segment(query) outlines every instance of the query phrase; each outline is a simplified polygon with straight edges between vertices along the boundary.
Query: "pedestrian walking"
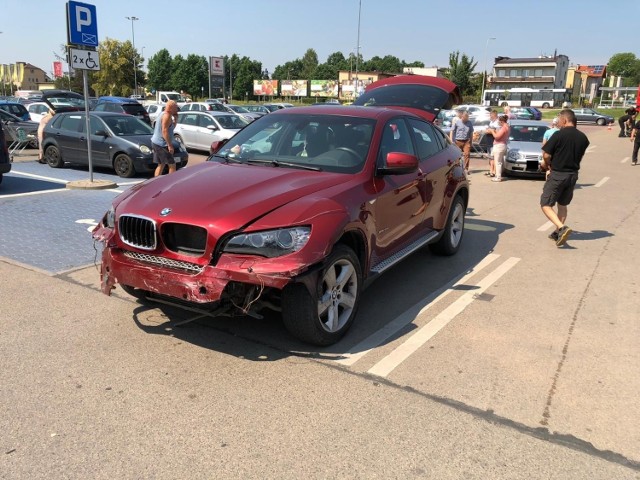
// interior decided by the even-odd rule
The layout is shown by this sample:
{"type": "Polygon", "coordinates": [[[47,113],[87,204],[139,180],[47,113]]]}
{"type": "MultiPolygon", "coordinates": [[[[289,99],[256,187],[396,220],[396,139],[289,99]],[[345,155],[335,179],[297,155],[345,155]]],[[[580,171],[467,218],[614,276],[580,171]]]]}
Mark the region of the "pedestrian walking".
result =
{"type": "Polygon", "coordinates": [[[631,165],[636,166],[638,162],[638,154],[640,147],[640,119],[635,124],[631,132],[631,140],[633,143],[632,161],[631,165]]]}
{"type": "Polygon", "coordinates": [[[631,107],[625,111],[625,114],[620,117],[618,121],[620,128],[619,137],[626,137],[630,136],[632,130],[635,122],[637,112],[635,108],[631,107]]]}
{"type": "Polygon", "coordinates": [[[573,197],[573,193],[578,177],[581,161],[589,145],[588,137],[576,128],[576,115],[571,109],[564,109],[560,112],[558,125],[560,130],[551,136],[547,143],[542,147],[543,153],[543,160],[540,167],[544,170],[551,169],[547,177],[540,200],[541,209],[546,217],[556,226],[556,230],[549,235],[550,239],[554,240],[557,246],[563,246],[573,230],[565,224],[568,213],[568,207],[573,197]],[[557,212],[553,209],[557,202],[557,212]]]}
{"type": "Polygon", "coordinates": [[[492,180],[494,182],[502,182],[502,178],[503,166],[506,155],[508,142],[510,134],[510,127],[507,115],[502,115],[498,117],[499,123],[499,128],[493,132],[494,140],[492,152],[493,156],[494,172],[492,180]]]}
{"type": "Polygon", "coordinates": [[[156,121],[153,135],[151,139],[154,159],[154,163],[158,164],[154,172],[154,176],[162,175],[166,164],[168,167],[168,173],[170,174],[176,171],[176,165],[174,157],[173,137],[175,124],[177,123],[177,114],[179,109],[177,104],[174,100],[169,100],[160,119],[156,121]]]}
{"type": "Polygon", "coordinates": [[[463,151],[464,166],[466,173],[469,174],[470,156],[470,152],[474,129],[473,124],[469,119],[469,115],[467,111],[463,111],[460,118],[454,121],[453,125],[450,132],[450,139],[463,151]]]}
{"type": "Polygon", "coordinates": [[[44,129],[48,123],[53,117],[55,115],[55,111],[50,108],[47,113],[41,117],[37,131],[38,149],[39,149],[38,162],[43,164],[46,163],[46,159],[44,157],[44,153],[42,144],[43,140],[43,135],[44,129]]]}
{"type": "Polygon", "coordinates": [[[495,169],[493,153],[494,136],[496,131],[500,128],[500,122],[498,118],[498,111],[494,109],[490,111],[489,125],[482,139],[487,149],[487,154],[489,158],[489,171],[484,174],[491,177],[495,176],[495,169]]]}

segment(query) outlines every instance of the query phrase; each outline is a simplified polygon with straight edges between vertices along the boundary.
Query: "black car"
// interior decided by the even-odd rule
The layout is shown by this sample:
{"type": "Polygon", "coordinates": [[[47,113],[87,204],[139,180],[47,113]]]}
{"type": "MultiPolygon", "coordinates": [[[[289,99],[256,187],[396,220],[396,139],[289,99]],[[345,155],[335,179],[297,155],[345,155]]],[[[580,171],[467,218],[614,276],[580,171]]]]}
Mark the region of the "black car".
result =
{"type": "Polygon", "coordinates": [[[10,144],[18,139],[18,129],[22,129],[27,136],[31,138],[30,146],[37,149],[37,135],[38,123],[30,120],[24,120],[12,114],[0,109],[0,120],[4,125],[4,132],[7,144],[10,144]]]}
{"type": "Polygon", "coordinates": [[[121,113],[135,116],[149,125],[151,125],[151,121],[148,113],[145,109],[139,102],[133,100],[130,102],[109,102],[99,101],[93,109],[94,111],[111,112],[121,113]]]}
{"type": "MultiPolygon", "coordinates": [[[[153,132],[150,126],[133,116],[120,113],[92,111],[90,115],[92,166],[113,168],[120,177],[131,177],[138,173],[149,173],[156,168],[153,159],[151,139],[153,132]]],[[[55,115],[44,129],[43,146],[45,160],[52,168],[62,168],[66,162],[74,164],[88,165],[85,112],[68,112],[55,115]]],[[[188,163],[188,153],[176,143],[174,156],[179,169],[188,163]]]]}
{"type": "Polygon", "coordinates": [[[3,174],[8,173],[11,169],[11,160],[8,149],[8,145],[5,137],[4,130],[4,122],[0,122],[0,183],[2,183],[3,174]]]}

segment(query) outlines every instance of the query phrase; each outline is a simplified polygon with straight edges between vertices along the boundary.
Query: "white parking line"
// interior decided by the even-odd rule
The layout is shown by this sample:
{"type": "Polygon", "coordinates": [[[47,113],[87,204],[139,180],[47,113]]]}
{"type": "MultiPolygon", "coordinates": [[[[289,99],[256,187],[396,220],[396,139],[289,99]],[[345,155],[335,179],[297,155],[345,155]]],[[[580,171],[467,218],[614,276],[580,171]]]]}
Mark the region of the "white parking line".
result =
{"type": "Polygon", "coordinates": [[[542,232],[546,231],[554,226],[554,225],[552,222],[548,221],[547,222],[537,229],[537,231],[542,232]]]}
{"type": "Polygon", "coordinates": [[[68,182],[68,181],[55,178],[51,177],[49,177],[33,174],[21,172],[13,170],[10,174],[15,174],[33,178],[44,180],[55,183],[65,184],[65,186],[68,182]]]}
{"type": "Polygon", "coordinates": [[[489,254],[484,258],[474,267],[465,274],[456,278],[416,304],[407,310],[383,327],[359,343],[343,354],[337,363],[347,366],[351,366],[374,348],[378,346],[401,329],[412,322],[418,316],[433,306],[451,292],[455,291],[456,287],[466,283],[468,279],[483,269],[500,256],[497,254],[489,254]]]}
{"type": "Polygon", "coordinates": [[[622,159],[621,163],[626,163],[629,159],[630,161],[630,157],[626,157],[622,159]]]}
{"type": "Polygon", "coordinates": [[[48,194],[62,192],[70,192],[71,190],[64,188],[54,189],[44,190],[32,192],[27,192],[23,193],[13,194],[0,195],[0,199],[10,198],[17,197],[30,196],[48,194]]]}
{"type": "Polygon", "coordinates": [[[494,283],[498,280],[520,261],[520,258],[511,257],[480,281],[477,289],[468,291],[443,311],[427,324],[422,327],[402,344],[371,368],[368,373],[384,378],[419,348],[430,339],[466,308],[477,296],[481,294],[494,283]]]}
{"type": "Polygon", "coordinates": [[[605,177],[596,184],[593,186],[597,188],[600,187],[610,179],[610,177],[605,177]]]}
{"type": "Polygon", "coordinates": [[[586,153],[591,153],[596,147],[597,149],[597,145],[593,145],[589,146],[585,152],[586,153]]]}

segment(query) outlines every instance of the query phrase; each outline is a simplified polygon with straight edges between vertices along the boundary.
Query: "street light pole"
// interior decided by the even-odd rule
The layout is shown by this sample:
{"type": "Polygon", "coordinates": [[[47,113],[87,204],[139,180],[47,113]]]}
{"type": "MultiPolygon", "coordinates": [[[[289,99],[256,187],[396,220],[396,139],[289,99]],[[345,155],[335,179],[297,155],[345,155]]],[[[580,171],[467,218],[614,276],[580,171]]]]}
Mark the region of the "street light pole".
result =
{"type": "Polygon", "coordinates": [[[357,33],[356,59],[355,80],[356,80],[355,85],[354,97],[357,97],[358,81],[359,60],[360,46],[360,32],[361,10],[361,0],[359,0],[358,26],[357,33]]]}
{"type": "Polygon", "coordinates": [[[479,102],[482,106],[484,103],[485,80],[486,78],[487,61],[487,57],[488,45],[490,40],[496,40],[496,37],[489,37],[486,42],[484,60],[484,64],[483,77],[481,95],[480,102],[479,102]]]}
{"type": "Polygon", "coordinates": [[[132,35],[133,56],[134,78],[134,94],[136,95],[138,94],[137,89],[137,65],[135,47],[134,23],[134,22],[140,19],[134,16],[128,17],[124,17],[131,21],[132,35]]]}

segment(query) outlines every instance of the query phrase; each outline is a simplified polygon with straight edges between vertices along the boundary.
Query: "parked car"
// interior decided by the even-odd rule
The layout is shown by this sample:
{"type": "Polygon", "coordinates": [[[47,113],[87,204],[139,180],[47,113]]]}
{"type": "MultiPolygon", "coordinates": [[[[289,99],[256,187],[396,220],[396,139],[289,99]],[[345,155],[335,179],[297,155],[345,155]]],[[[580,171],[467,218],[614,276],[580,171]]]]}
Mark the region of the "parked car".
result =
{"type": "Polygon", "coordinates": [[[100,112],[108,112],[121,113],[135,116],[149,125],[151,125],[151,121],[148,113],[145,109],[139,102],[132,100],[128,103],[122,102],[112,102],[108,101],[98,102],[93,111],[100,112]]]}
{"type": "Polygon", "coordinates": [[[48,113],[50,107],[44,102],[35,102],[26,106],[30,116],[30,120],[39,123],[43,116],[48,113]]]}
{"type": "Polygon", "coordinates": [[[596,124],[601,126],[610,124],[614,122],[614,117],[610,116],[611,115],[602,114],[590,108],[577,108],[573,110],[576,116],[577,121],[580,122],[596,123],[596,124]]]}
{"type": "MultiPolygon", "coordinates": [[[[409,255],[427,245],[438,254],[453,255],[461,248],[469,191],[458,148],[422,116],[435,117],[432,110],[444,107],[433,101],[425,111],[423,102],[412,107],[421,114],[393,108],[326,106],[283,109],[256,120],[235,135],[206,162],[168,176],[155,178],[119,195],[92,234],[104,244],[101,269],[102,291],[108,295],[116,285],[138,298],[157,295],[206,306],[212,314],[253,314],[268,307],[279,311],[288,330],[299,339],[319,346],[337,342],[353,324],[365,284],[409,255]]],[[[444,79],[424,77],[425,98],[446,100],[458,87],[444,79]]],[[[385,100],[385,92],[400,93],[400,84],[367,91],[385,100]]],[[[398,103],[413,104],[413,98],[396,99],[398,103]]]]}
{"type": "MultiPolygon", "coordinates": [[[[90,115],[92,162],[93,166],[112,168],[120,177],[133,177],[136,173],[147,174],[155,169],[151,141],[153,131],[149,125],[132,115],[113,112],[92,111],[90,115]]],[[[44,128],[43,146],[45,161],[53,168],[62,168],[66,163],[88,165],[86,121],[84,112],[68,112],[55,115],[44,128]]],[[[179,169],[188,163],[188,153],[180,146],[176,145],[175,159],[179,169]]]]}
{"type": "Polygon", "coordinates": [[[284,108],[286,107],[276,104],[275,104],[266,103],[262,105],[269,110],[271,112],[279,110],[284,108]]]}
{"type": "Polygon", "coordinates": [[[28,120],[24,120],[12,114],[0,109],[0,120],[5,126],[4,131],[7,144],[10,144],[18,139],[18,129],[22,129],[27,136],[31,138],[30,147],[37,148],[37,131],[39,123],[28,120]]]}
{"type": "Polygon", "coordinates": [[[211,146],[212,142],[229,139],[241,129],[250,123],[240,116],[227,112],[220,112],[180,111],[178,114],[178,121],[174,129],[174,138],[187,148],[209,151],[211,146]]]}
{"type": "Polygon", "coordinates": [[[265,114],[255,112],[251,112],[245,108],[241,106],[233,104],[227,104],[226,107],[231,111],[237,114],[242,116],[244,118],[249,122],[251,122],[258,118],[262,117],[265,114]]]}
{"type": "Polygon", "coordinates": [[[248,110],[250,112],[259,113],[263,113],[261,114],[265,115],[271,112],[266,106],[262,105],[245,105],[244,108],[248,110]]]}
{"type": "Polygon", "coordinates": [[[508,141],[506,158],[503,166],[504,170],[504,175],[522,175],[544,177],[545,173],[540,168],[540,163],[542,160],[542,143],[544,134],[550,126],[545,122],[530,120],[513,119],[509,122],[510,126],[510,136],[508,141]]]}
{"type": "Polygon", "coordinates": [[[27,109],[23,104],[16,102],[2,100],[4,101],[0,101],[0,109],[17,117],[21,119],[26,121],[30,120],[30,115],[27,109]]]}
{"type": "Polygon", "coordinates": [[[464,110],[468,112],[471,120],[483,118],[489,118],[490,113],[492,109],[491,107],[487,107],[479,105],[460,105],[455,107],[455,110],[464,110]]]}
{"type": "Polygon", "coordinates": [[[0,120],[0,183],[2,183],[3,175],[11,171],[11,159],[8,148],[9,142],[5,134],[5,129],[4,122],[0,120]]]}
{"type": "Polygon", "coordinates": [[[235,113],[229,109],[223,104],[219,102],[189,102],[179,109],[182,111],[195,111],[212,112],[235,113]]]}
{"type": "Polygon", "coordinates": [[[513,115],[515,115],[516,119],[529,120],[534,120],[535,114],[526,107],[510,107],[510,110],[513,115]]]}

